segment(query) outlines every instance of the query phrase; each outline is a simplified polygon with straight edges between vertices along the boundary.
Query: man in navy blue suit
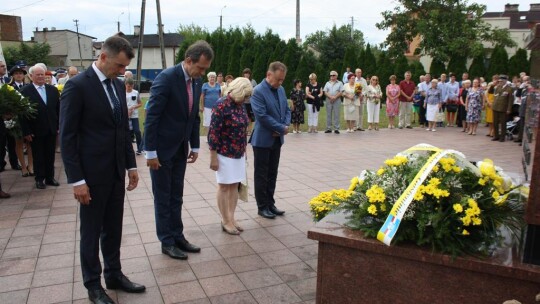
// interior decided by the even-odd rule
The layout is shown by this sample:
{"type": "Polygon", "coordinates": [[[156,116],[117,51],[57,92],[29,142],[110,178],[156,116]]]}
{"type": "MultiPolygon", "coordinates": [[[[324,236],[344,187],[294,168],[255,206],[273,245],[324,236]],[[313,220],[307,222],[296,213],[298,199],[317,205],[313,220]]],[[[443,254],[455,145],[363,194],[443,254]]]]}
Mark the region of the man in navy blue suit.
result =
{"type": "Polygon", "coordinates": [[[213,50],[207,42],[200,40],[189,46],[185,53],[185,59],[180,64],[164,70],[156,77],[150,90],[150,96],[146,114],[144,144],[146,152],[147,165],[150,169],[154,199],[156,227],[157,236],[162,246],[162,253],[176,259],[187,259],[187,252],[200,252],[200,248],[188,242],[183,233],[183,226],[181,215],[183,200],[184,177],[187,163],[194,163],[197,159],[200,145],[199,130],[200,126],[199,103],[202,85],[201,77],[210,66],[214,55],[213,50]]]}
{"type": "Polygon", "coordinates": [[[255,127],[250,141],[253,147],[254,159],[254,175],[255,193],[258,209],[258,214],[265,218],[272,219],[279,215],[283,215],[285,212],[276,208],[275,204],[274,195],[278,172],[281,147],[284,142],[284,135],[288,135],[288,129],[291,119],[291,112],[288,106],[287,99],[284,88],[281,86],[285,78],[287,72],[287,68],[282,62],[272,62],[269,66],[265,80],[255,87],[251,99],[251,104],[255,117],[255,127]]]}
{"type": "Polygon", "coordinates": [[[112,36],[105,41],[98,59],[85,71],[67,81],[61,97],[60,118],[60,132],[62,156],[68,181],[73,185],[74,197],[80,204],[80,253],[83,282],[88,291],[89,299],[96,304],[109,304],[115,302],[104,292],[100,278],[102,269],[99,258],[100,241],[104,265],[104,276],[107,289],[119,289],[127,292],[138,293],[145,291],[145,286],[132,282],[121,272],[120,251],[124,205],[125,190],[131,191],[137,187],[138,179],[135,155],[132,145],[128,121],[126,97],[124,84],[116,77],[124,73],[134,55],[132,47],[126,39],[118,36],[112,36]],[[126,171],[128,172],[129,184],[125,189],[126,171]]]}

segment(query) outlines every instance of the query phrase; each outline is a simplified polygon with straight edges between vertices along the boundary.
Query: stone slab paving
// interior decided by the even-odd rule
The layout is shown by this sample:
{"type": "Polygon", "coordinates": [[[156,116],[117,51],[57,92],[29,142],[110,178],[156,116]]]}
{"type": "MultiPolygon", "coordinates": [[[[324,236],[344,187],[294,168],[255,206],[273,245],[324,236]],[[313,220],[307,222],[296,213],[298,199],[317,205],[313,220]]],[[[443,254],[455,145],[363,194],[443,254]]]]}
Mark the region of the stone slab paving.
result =
{"type": "MultiPolygon", "coordinates": [[[[315,303],[317,243],[306,238],[306,232],[313,226],[307,202],[321,191],[347,187],[351,178],[363,169],[377,169],[385,159],[415,144],[428,143],[440,147],[461,150],[471,161],[490,157],[506,171],[521,178],[521,147],[512,142],[492,142],[485,134],[488,129],[481,127],[477,136],[467,136],[457,128],[441,128],[436,132],[428,132],[421,128],[372,131],[336,134],[289,134],[283,147],[276,195],[278,207],[286,211],[285,216],[270,220],[259,218],[251,186],[249,203],[239,203],[236,215],[245,230],[240,236],[227,235],[221,231],[219,214],[215,201],[216,185],[214,172],[209,169],[209,152],[203,148],[196,163],[187,167],[183,214],[186,235],[189,241],[202,247],[201,254],[190,254],[187,261],[173,260],[162,254],[156,235],[150,177],[143,156],[137,156],[140,178],[139,187],[126,195],[122,247],[123,272],[133,280],[147,285],[147,293],[135,295],[122,292],[107,291],[119,303],[315,303]]],[[[0,303],[90,303],[82,283],[79,258],[78,207],[72,196],[72,187],[67,184],[61,160],[57,154],[56,171],[61,187],[36,190],[32,178],[22,178],[19,171],[8,170],[0,174],[4,189],[13,195],[11,199],[0,201],[0,303]]],[[[248,147],[249,183],[253,185],[252,150],[248,147]]]]}

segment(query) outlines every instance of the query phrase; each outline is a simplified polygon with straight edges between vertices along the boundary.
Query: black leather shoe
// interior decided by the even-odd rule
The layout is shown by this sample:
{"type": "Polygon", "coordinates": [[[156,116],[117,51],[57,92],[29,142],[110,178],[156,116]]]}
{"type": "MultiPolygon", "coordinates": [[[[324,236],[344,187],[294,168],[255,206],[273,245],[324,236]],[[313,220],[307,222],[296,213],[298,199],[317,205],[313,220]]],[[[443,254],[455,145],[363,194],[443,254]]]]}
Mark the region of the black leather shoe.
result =
{"type": "Polygon", "coordinates": [[[143,285],[132,282],[124,275],[123,274],[119,276],[114,278],[110,278],[105,280],[107,289],[119,289],[129,293],[141,293],[145,291],[145,286],[143,285]]]}
{"type": "Polygon", "coordinates": [[[45,189],[46,187],[44,182],[42,181],[36,181],[36,188],[39,189],[45,189]]]}
{"type": "Polygon", "coordinates": [[[58,181],[57,182],[54,178],[52,179],[46,179],[45,182],[46,185],[54,186],[58,186],[60,185],[58,181]]]}
{"type": "Polygon", "coordinates": [[[270,207],[269,206],[269,211],[274,214],[278,216],[284,215],[285,211],[280,210],[275,207],[275,205],[274,205],[270,207]]]}
{"type": "Polygon", "coordinates": [[[12,166],[12,169],[15,170],[20,170],[23,168],[21,166],[17,164],[17,165],[12,166]]]}
{"type": "Polygon", "coordinates": [[[185,240],[176,241],[176,246],[183,251],[193,253],[197,253],[201,251],[201,248],[190,243],[187,240],[183,239],[185,240]]]}
{"type": "Polygon", "coordinates": [[[96,289],[88,290],[88,293],[89,299],[92,303],[97,304],[115,304],[115,303],[106,293],[103,288],[98,288],[100,289],[96,289]]]}
{"type": "Polygon", "coordinates": [[[187,254],[183,252],[178,248],[175,246],[162,246],[162,253],[167,255],[174,259],[178,259],[185,260],[188,258],[187,254]]]}
{"type": "Polygon", "coordinates": [[[497,141],[500,139],[498,137],[494,137],[490,140],[493,141],[497,141]]]}
{"type": "Polygon", "coordinates": [[[258,215],[259,215],[265,218],[269,219],[273,219],[277,216],[268,209],[263,209],[258,211],[258,215]]]}

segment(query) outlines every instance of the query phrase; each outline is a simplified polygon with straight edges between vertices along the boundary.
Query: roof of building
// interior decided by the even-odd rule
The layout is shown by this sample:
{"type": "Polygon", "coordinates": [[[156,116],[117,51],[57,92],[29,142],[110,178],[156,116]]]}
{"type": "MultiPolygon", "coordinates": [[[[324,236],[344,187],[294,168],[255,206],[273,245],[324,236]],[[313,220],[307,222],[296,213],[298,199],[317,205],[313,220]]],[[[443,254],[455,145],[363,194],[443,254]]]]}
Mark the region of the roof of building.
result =
{"type": "MultiPolygon", "coordinates": [[[[58,30],[54,29],[54,30],[46,28],[42,28],[44,29],[41,31],[34,31],[34,33],[54,32],[70,32],[76,34],[77,34],[77,32],[70,30],[66,29],[58,30]]],[[[97,39],[96,37],[90,36],[79,32],[78,34],[81,36],[85,36],[92,39],[97,39]]]]}
{"type": "MultiPolygon", "coordinates": [[[[164,47],[178,47],[184,41],[183,36],[177,33],[163,33],[164,47]]],[[[145,34],[143,38],[143,47],[158,47],[160,46],[159,42],[159,38],[158,34],[145,34]]],[[[137,48],[139,39],[139,35],[123,35],[131,44],[135,48],[137,48]]]]}
{"type": "Polygon", "coordinates": [[[538,10],[538,4],[531,4],[531,9],[527,11],[519,11],[517,5],[507,4],[504,12],[487,12],[481,17],[486,18],[499,18],[503,17],[510,18],[510,22],[509,29],[523,29],[525,30],[530,28],[530,24],[533,23],[534,24],[540,22],[540,10],[538,10]]]}

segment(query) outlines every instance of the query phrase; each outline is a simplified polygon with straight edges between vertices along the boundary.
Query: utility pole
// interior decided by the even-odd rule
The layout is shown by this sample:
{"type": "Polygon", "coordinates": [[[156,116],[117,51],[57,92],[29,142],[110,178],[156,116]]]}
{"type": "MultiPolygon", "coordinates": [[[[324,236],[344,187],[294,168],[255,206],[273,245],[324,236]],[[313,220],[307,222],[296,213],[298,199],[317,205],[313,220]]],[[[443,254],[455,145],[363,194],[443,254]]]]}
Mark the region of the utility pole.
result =
{"type": "Polygon", "coordinates": [[[296,41],[299,45],[301,43],[300,30],[300,0],[297,0],[296,3],[296,41]]]}
{"type": "Polygon", "coordinates": [[[78,45],[80,60],[80,65],[83,70],[84,70],[84,67],[82,61],[82,55],[80,41],[79,29],[78,22],[80,20],[76,19],[72,21],[75,22],[76,27],[76,31],[78,40],[78,45]]]}
{"type": "Polygon", "coordinates": [[[224,10],[227,6],[226,5],[221,9],[220,16],[220,32],[222,32],[222,22],[223,12],[223,8],[224,10]]]}
{"type": "Polygon", "coordinates": [[[137,88],[140,92],[141,71],[142,67],[143,45],[144,30],[145,12],[146,0],[142,0],[141,10],[140,29],[139,34],[137,62],[137,72],[136,76],[137,88]]]}
{"type": "Polygon", "coordinates": [[[352,41],[354,34],[353,36],[354,30],[354,18],[355,17],[351,16],[351,39],[352,41]]]}
{"type": "Polygon", "coordinates": [[[123,12],[122,12],[118,15],[117,22],[117,31],[119,34],[120,30],[120,20],[119,22],[120,17],[125,13],[123,12]]]}
{"type": "Polygon", "coordinates": [[[162,69],[166,69],[167,68],[166,63],[165,53],[164,44],[163,30],[163,26],[161,18],[160,1],[156,0],[157,9],[158,25],[158,33],[160,48],[161,53],[162,69]]]}

